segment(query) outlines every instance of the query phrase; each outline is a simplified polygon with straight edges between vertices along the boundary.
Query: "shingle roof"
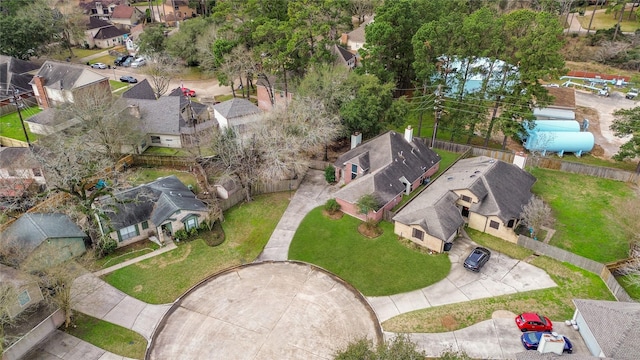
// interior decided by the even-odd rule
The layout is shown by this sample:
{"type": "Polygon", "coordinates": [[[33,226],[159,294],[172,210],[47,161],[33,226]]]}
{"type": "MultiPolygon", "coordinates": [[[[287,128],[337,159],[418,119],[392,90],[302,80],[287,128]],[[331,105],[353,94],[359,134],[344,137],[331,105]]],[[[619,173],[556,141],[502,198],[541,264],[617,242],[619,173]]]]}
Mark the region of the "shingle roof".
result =
{"type": "Polygon", "coordinates": [[[181,127],[186,125],[183,120],[180,111],[180,101],[178,97],[163,96],[156,100],[132,99],[125,99],[129,105],[137,105],[140,111],[143,131],[150,133],[173,135],[179,135],[181,127]]]}
{"type": "Polygon", "coordinates": [[[117,5],[113,10],[111,17],[111,19],[130,19],[135,11],[134,7],[129,6],[125,5],[117,5]]]}
{"type": "Polygon", "coordinates": [[[640,303],[593,300],[574,299],[573,301],[577,309],[582,315],[589,329],[598,343],[605,356],[615,359],[626,359],[633,360],[637,359],[640,352],[640,342],[637,341],[640,337],[640,303]]]}
{"type": "Polygon", "coordinates": [[[155,94],[153,89],[147,79],[144,79],[133,86],[122,94],[122,98],[133,99],[137,99],[156,100],[155,94]]]}
{"type": "Polygon", "coordinates": [[[346,65],[347,65],[350,60],[354,58],[356,58],[356,54],[353,53],[343,47],[338,45],[334,45],[333,48],[333,53],[335,53],[338,57],[340,62],[346,65]]]}
{"type": "Polygon", "coordinates": [[[37,113],[25,120],[25,122],[29,122],[37,124],[46,125],[54,123],[56,119],[56,109],[52,108],[46,108],[41,112],[37,113]]]}
{"type": "Polygon", "coordinates": [[[31,148],[21,147],[0,147],[0,169],[19,169],[36,168],[41,166],[37,161],[30,156],[31,148]]]}
{"type": "Polygon", "coordinates": [[[337,192],[335,196],[355,204],[362,195],[369,194],[374,194],[383,205],[405,190],[405,184],[399,179],[403,177],[408,181],[412,183],[440,161],[440,156],[418,140],[414,138],[410,143],[406,141],[403,135],[390,131],[366,142],[340,156],[335,163],[336,167],[343,168],[347,162],[353,162],[359,164],[365,172],[365,175],[353,181],[337,192]]]}
{"type": "Polygon", "coordinates": [[[522,206],[528,203],[532,196],[531,189],[536,180],[532,175],[513,165],[487,157],[479,157],[460,160],[445,172],[424,191],[417,196],[392,219],[405,224],[420,224],[425,230],[434,229],[437,233],[430,234],[439,238],[444,241],[450,237],[463,222],[460,212],[454,204],[458,197],[453,191],[468,189],[479,199],[479,203],[473,203],[469,210],[485,216],[493,215],[498,217],[505,223],[514,218],[518,217],[522,210],[522,206]]]}
{"type": "Polygon", "coordinates": [[[71,90],[83,86],[91,84],[108,79],[104,76],[89,70],[79,65],[75,65],[67,63],[63,63],[52,61],[46,61],[42,66],[36,75],[42,77],[44,80],[45,87],[49,87],[54,89],[71,90]]]}
{"type": "Polygon", "coordinates": [[[53,213],[25,213],[2,233],[1,240],[5,244],[10,243],[18,245],[29,252],[36,248],[43,242],[48,239],[65,238],[85,238],[87,235],[74,223],[65,214],[53,213]]]}
{"type": "Polygon", "coordinates": [[[374,21],[374,17],[372,16],[361,24],[361,25],[352,31],[348,33],[348,37],[350,41],[361,43],[365,43],[365,27],[374,21]]]}
{"type": "Polygon", "coordinates": [[[121,36],[128,33],[128,31],[124,30],[122,30],[112,25],[107,27],[102,28],[98,31],[94,37],[94,39],[110,39],[121,36]]]}
{"type": "Polygon", "coordinates": [[[248,100],[240,98],[234,98],[214,105],[214,109],[218,112],[228,120],[261,113],[261,111],[258,107],[248,100]]]}
{"type": "Polygon", "coordinates": [[[124,203],[116,203],[109,197],[98,198],[98,203],[106,210],[105,214],[110,218],[112,229],[118,229],[149,220],[155,225],[159,225],[170,217],[178,210],[206,211],[208,206],[196,198],[194,193],[187,188],[175,175],[161,178],[151,183],[144,184],[113,195],[124,203]]]}
{"type": "Polygon", "coordinates": [[[96,17],[89,17],[88,22],[87,20],[86,28],[87,30],[104,28],[106,27],[113,26],[113,25],[106,21],[98,18],[96,17]]]}
{"type": "Polygon", "coordinates": [[[39,65],[36,64],[29,61],[22,60],[12,57],[4,55],[0,55],[0,64],[7,64],[7,71],[17,74],[22,74],[33,71],[39,68],[39,65]]]}
{"type": "Polygon", "coordinates": [[[13,88],[17,89],[20,93],[32,92],[32,88],[29,83],[33,76],[27,72],[33,71],[39,68],[39,66],[30,62],[3,55],[0,55],[0,97],[4,97],[13,96],[13,88]]]}

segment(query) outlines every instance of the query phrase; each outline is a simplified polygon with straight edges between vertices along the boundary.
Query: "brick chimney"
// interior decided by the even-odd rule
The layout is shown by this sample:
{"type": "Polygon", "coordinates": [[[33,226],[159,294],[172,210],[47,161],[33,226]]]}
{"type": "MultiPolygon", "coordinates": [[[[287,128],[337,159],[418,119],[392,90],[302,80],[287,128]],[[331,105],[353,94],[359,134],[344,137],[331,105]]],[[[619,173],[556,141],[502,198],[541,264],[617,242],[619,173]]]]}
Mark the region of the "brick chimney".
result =
{"type": "Polygon", "coordinates": [[[35,94],[39,104],[43,109],[51,108],[48,98],[44,84],[45,81],[43,77],[37,75],[33,77],[33,84],[35,87],[35,94]]]}
{"type": "Polygon", "coordinates": [[[348,42],[348,34],[346,33],[342,33],[340,39],[340,44],[344,45],[346,46],[348,42]]]}

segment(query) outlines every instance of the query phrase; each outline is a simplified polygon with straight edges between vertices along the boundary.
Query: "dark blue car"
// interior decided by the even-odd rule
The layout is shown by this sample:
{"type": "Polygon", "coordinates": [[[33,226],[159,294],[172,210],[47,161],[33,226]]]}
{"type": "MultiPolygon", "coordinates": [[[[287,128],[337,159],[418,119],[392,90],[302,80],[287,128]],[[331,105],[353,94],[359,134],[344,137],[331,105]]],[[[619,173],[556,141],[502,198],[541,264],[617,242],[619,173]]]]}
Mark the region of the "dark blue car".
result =
{"type": "Polygon", "coordinates": [[[465,268],[472,271],[477,272],[483,267],[490,258],[491,254],[489,250],[485,248],[481,247],[476,247],[468,256],[463,264],[465,268]]]}
{"type": "MultiPolygon", "coordinates": [[[[521,339],[523,346],[528,350],[537,350],[540,340],[543,334],[551,334],[548,332],[527,332],[521,335],[521,339]]],[[[567,337],[563,336],[565,343],[563,351],[570,354],[573,350],[571,341],[567,337]]]]}

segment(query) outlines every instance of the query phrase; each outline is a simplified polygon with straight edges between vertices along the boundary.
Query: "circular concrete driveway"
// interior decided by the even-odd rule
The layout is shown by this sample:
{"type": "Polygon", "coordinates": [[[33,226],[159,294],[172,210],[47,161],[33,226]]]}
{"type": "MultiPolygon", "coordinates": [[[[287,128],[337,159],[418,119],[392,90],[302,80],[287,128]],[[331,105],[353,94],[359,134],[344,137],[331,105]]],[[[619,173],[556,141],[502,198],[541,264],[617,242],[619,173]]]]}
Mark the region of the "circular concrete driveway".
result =
{"type": "Polygon", "coordinates": [[[350,341],[364,337],[377,341],[381,341],[382,335],[378,321],[365,299],[353,288],[327,272],[312,265],[294,262],[267,262],[247,265],[226,271],[209,279],[190,291],[175,303],[160,324],[153,338],[146,359],[332,359],[337,350],[345,348],[350,341]]]}

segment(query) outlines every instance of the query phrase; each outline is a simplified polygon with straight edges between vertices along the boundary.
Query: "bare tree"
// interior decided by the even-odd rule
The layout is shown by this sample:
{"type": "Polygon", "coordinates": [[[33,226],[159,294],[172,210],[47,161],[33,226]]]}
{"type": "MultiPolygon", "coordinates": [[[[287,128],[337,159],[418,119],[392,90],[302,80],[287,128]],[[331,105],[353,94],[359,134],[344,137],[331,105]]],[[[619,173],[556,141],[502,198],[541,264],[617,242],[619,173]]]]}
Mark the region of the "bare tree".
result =
{"type": "Polygon", "coordinates": [[[0,353],[4,352],[5,336],[5,327],[11,325],[15,322],[15,318],[10,315],[9,309],[11,305],[17,303],[18,295],[13,285],[8,282],[4,281],[0,283],[0,353]]]}
{"type": "Polygon", "coordinates": [[[358,23],[362,23],[367,15],[372,15],[376,6],[377,6],[382,2],[378,0],[351,0],[350,2],[351,10],[351,14],[358,17],[358,23]]]}
{"type": "Polygon", "coordinates": [[[157,99],[169,90],[170,81],[180,73],[180,69],[176,60],[176,59],[164,54],[156,54],[148,54],[146,64],[142,69],[142,73],[148,75],[155,94],[157,99]]]}
{"type": "Polygon", "coordinates": [[[73,312],[72,308],[74,299],[72,295],[72,285],[75,279],[86,271],[74,261],[67,261],[67,262],[45,269],[40,275],[41,288],[45,290],[45,300],[58,307],[65,313],[65,327],[68,327],[71,323],[73,312]]]}
{"type": "Polygon", "coordinates": [[[543,202],[543,200],[533,195],[528,204],[523,206],[521,216],[522,220],[532,231],[532,236],[535,236],[540,230],[542,226],[550,226],[553,222],[553,217],[551,209],[548,205],[543,202]]]}

